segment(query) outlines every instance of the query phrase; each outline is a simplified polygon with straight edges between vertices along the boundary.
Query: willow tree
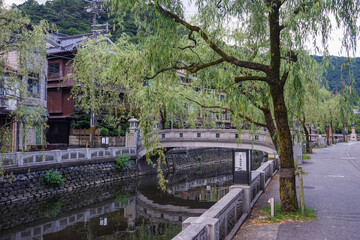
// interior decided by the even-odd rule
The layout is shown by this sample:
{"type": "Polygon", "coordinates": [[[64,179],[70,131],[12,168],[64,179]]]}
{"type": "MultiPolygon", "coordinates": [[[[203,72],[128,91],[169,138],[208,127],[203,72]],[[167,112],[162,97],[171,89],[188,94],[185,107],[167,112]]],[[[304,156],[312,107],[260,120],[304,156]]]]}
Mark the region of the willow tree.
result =
{"type": "MultiPolygon", "coordinates": [[[[38,25],[31,25],[29,19],[22,17],[21,13],[16,9],[8,9],[3,5],[3,1],[0,0],[0,87],[2,91],[2,97],[10,113],[6,116],[8,118],[0,128],[0,152],[2,153],[11,151],[11,135],[10,126],[13,122],[18,121],[20,126],[19,129],[22,134],[22,150],[26,150],[25,148],[30,129],[43,129],[46,124],[46,119],[44,119],[45,111],[38,99],[40,85],[35,84],[36,81],[44,86],[46,67],[47,69],[45,41],[46,37],[46,23],[44,22],[38,25]],[[35,81],[27,81],[32,77],[35,81]]],[[[45,94],[45,89],[42,90],[45,94]]]]}
{"type": "MultiPolygon", "coordinates": [[[[343,46],[348,49],[355,46],[357,31],[356,22],[358,18],[360,4],[356,1],[323,0],[315,1],[282,0],[240,1],[198,0],[191,1],[196,9],[196,17],[191,21],[184,17],[187,10],[183,5],[183,1],[177,0],[150,1],[132,0],[127,1],[113,0],[109,8],[121,18],[125,16],[126,11],[130,11],[133,16],[139,16],[137,20],[139,27],[148,33],[148,38],[141,44],[145,52],[142,61],[144,65],[142,71],[131,70],[134,77],[146,79],[150,82],[158,82],[160,77],[164,84],[169,84],[169,80],[163,76],[170,73],[175,74],[175,70],[184,70],[191,74],[196,74],[194,84],[209,88],[215,88],[227,94],[233,93],[232,89],[242,89],[245,85],[249,91],[253,91],[251,85],[258,86],[254,91],[266,92],[274,118],[279,141],[281,167],[280,174],[280,194],[283,211],[295,211],[298,207],[296,194],[292,140],[284,91],[291,75],[296,73],[295,67],[306,45],[316,44],[316,38],[321,35],[321,43],[325,53],[327,53],[327,44],[332,24],[329,16],[334,16],[335,21],[344,31],[343,46]],[[187,33],[187,40],[182,39],[183,32],[187,33]],[[140,17],[144,11],[147,17],[140,17]]],[[[240,111],[244,112],[242,105],[232,106],[235,111],[232,116],[236,116],[240,111]]],[[[238,93],[238,99],[244,98],[238,93]]],[[[252,114],[247,110],[246,114],[252,114]]]]}

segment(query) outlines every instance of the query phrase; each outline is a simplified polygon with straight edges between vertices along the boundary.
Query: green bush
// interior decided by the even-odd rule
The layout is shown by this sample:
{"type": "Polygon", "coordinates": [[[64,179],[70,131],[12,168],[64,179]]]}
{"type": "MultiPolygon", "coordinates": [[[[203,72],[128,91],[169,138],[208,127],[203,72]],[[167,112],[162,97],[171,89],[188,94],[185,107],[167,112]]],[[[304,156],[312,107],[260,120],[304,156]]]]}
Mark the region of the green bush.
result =
{"type": "Polygon", "coordinates": [[[105,128],[101,128],[100,132],[101,136],[109,136],[110,134],[110,133],[109,129],[105,128]]]}
{"type": "Polygon", "coordinates": [[[198,161],[200,161],[204,158],[201,156],[197,156],[196,159],[198,161]]]}
{"type": "Polygon", "coordinates": [[[126,166],[128,166],[131,162],[130,157],[128,155],[124,154],[121,155],[116,159],[115,164],[115,168],[117,169],[121,169],[126,166]]]}
{"type": "Polygon", "coordinates": [[[115,136],[115,137],[119,135],[119,133],[118,129],[112,129],[114,130],[110,131],[110,136],[115,136]]]}
{"type": "Polygon", "coordinates": [[[124,123],[121,125],[120,136],[125,136],[126,134],[126,132],[129,128],[130,127],[130,123],[129,122],[125,122],[127,123],[124,123]]]}
{"type": "Polygon", "coordinates": [[[64,181],[61,174],[57,171],[53,169],[51,169],[45,173],[44,178],[46,185],[50,185],[51,186],[55,185],[59,186],[63,185],[64,181]]]}

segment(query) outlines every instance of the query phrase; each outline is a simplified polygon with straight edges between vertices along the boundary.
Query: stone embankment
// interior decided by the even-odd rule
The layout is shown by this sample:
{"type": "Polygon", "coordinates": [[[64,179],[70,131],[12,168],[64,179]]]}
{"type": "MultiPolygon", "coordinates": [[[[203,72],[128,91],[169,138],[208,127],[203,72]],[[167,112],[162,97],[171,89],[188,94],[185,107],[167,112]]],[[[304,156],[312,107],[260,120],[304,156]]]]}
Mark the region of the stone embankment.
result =
{"type": "Polygon", "coordinates": [[[17,167],[5,169],[4,174],[1,178],[0,185],[0,207],[22,201],[45,198],[82,188],[98,185],[123,179],[136,178],[136,166],[133,164],[120,170],[114,167],[115,163],[114,159],[106,159],[102,160],[91,160],[43,165],[28,167],[17,167]],[[50,169],[53,169],[57,171],[63,176],[64,184],[61,186],[49,186],[45,184],[44,177],[45,173],[50,169]]]}
{"type": "Polygon", "coordinates": [[[69,216],[65,213],[73,211],[80,212],[85,209],[87,209],[92,205],[112,199],[126,192],[129,197],[136,195],[136,182],[131,179],[127,179],[119,183],[110,182],[101,184],[96,186],[83,187],[64,192],[60,195],[44,196],[44,198],[34,199],[30,201],[23,201],[1,207],[0,230],[1,233],[6,233],[6,230],[34,222],[49,221],[49,219],[60,218],[69,216]]]}
{"type": "MultiPolygon", "coordinates": [[[[190,168],[192,168],[203,165],[211,165],[215,163],[230,162],[231,164],[232,160],[233,149],[225,148],[196,148],[192,149],[174,149],[167,152],[166,156],[169,164],[174,166],[175,170],[180,170],[190,168]]],[[[253,151],[252,156],[253,169],[257,169],[260,165],[263,160],[264,160],[264,156],[262,152],[258,151],[253,151]]]]}

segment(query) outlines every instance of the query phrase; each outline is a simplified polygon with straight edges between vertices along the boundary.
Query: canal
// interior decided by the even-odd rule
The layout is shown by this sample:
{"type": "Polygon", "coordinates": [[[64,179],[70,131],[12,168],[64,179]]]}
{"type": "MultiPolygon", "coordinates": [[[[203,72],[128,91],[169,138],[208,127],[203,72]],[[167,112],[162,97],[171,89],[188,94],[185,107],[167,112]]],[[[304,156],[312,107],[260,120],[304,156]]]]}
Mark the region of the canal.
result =
{"type": "MultiPolygon", "coordinates": [[[[167,191],[163,192],[158,189],[156,175],[150,175],[142,176],[135,180],[125,181],[93,187],[84,188],[80,190],[70,191],[57,197],[39,201],[29,201],[2,207],[0,221],[0,240],[38,239],[51,240],[60,240],[67,239],[71,240],[94,239],[104,240],[127,239],[170,239],[181,231],[181,224],[186,218],[199,216],[214,204],[227,193],[232,182],[232,159],[215,164],[207,164],[176,171],[175,173],[167,174],[167,191]]],[[[253,165],[255,170],[263,159],[253,158],[253,165]]]]}

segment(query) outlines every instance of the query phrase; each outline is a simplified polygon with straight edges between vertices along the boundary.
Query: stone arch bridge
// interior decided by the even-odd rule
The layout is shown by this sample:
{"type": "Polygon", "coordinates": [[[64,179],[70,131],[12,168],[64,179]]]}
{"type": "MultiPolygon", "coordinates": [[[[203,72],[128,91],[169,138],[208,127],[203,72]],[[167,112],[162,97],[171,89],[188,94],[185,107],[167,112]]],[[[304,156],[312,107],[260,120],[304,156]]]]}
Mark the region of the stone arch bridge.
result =
{"type": "MultiPolygon", "coordinates": [[[[270,136],[268,132],[261,131],[254,133],[244,130],[239,135],[236,129],[167,129],[158,131],[158,137],[160,142],[160,146],[168,149],[175,148],[221,148],[244,149],[258,150],[270,154],[276,154],[276,150],[273,144],[270,136]]],[[[143,157],[146,154],[147,150],[139,141],[137,148],[137,154],[138,164],[140,171],[144,168],[148,168],[146,161],[143,157]]]]}

